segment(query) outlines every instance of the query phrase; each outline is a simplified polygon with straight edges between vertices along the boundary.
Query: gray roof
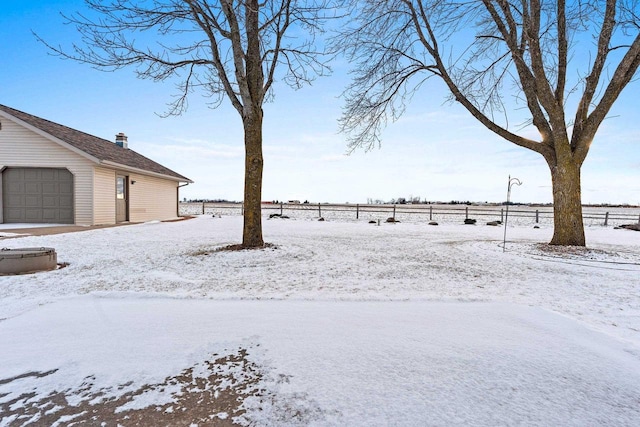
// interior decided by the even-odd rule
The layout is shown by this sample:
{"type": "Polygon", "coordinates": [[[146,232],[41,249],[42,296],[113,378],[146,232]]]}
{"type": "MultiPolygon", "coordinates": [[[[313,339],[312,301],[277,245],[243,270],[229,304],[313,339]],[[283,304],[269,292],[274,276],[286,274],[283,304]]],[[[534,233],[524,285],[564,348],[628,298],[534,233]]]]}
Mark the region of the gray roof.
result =
{"type": "Polygon", "coordinates": [[[130,149],[121,147],[113,142],[50,121],[0,104],[0,110],[38,129],[43,132],[56,138],[99,160],[113,163],[167,176],[185,182],[194,182],[189,179],[161,165],[130,149]]]}

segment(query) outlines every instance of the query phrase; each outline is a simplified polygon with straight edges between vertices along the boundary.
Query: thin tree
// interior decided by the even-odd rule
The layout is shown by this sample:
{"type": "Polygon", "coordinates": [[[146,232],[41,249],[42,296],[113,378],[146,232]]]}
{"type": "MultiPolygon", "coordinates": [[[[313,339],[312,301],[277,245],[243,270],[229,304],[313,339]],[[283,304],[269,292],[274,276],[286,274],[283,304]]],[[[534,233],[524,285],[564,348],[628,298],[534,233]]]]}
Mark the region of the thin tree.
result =
{"type": "Polygon", "coordinates": [[[640,63],[640,5],[637,0],[576,1],[504,0],[451,1],[443,0],[354,0],[351,24],[344,28],[336,40],[354,63],[354,79],[345,92],[346,104],[340,124],[342,130],[350,133],[350,146],[370,148],[380,142],[380,131],[389,119],[396,120],[404,112],[405,103],[431,76],[439,79],[450,92],[450,100],[458,103],[486,128],[510,142],[540,154],[549,166],[552,180],[554,213],[554,234],[550,244],[585,246],[581,199],[581,168],[598,129],[623,90],[634,79],[640,63]],[[539,138],[528,137],[532,125],[539,134],[539,138]]]}
{"type": "Polygon", "coordinates": [[[323,32],[323,22],[335,15],[335,0],[164,0],[85,0],[89,13],[65,16],[66,21],[76,27],[82,38],[70,48],[45,44],[62,57],[75,60],[108,71],[133,66],[138,77],[158,81],[178,81],[179,92],[166,115],[179,115],[186,109],[188,95],[197,90],[212,99],[211,106],[215,108],[226,98],[240,115],[244,129],[245,163],[243,248],[263,247],[261,211],[263,163],[263,104],[270,99],[275,81],[279,79],[296,89],[311,82],[314,77],[328,72],[328,58],[316,48],[316,36],[323,32]]]}

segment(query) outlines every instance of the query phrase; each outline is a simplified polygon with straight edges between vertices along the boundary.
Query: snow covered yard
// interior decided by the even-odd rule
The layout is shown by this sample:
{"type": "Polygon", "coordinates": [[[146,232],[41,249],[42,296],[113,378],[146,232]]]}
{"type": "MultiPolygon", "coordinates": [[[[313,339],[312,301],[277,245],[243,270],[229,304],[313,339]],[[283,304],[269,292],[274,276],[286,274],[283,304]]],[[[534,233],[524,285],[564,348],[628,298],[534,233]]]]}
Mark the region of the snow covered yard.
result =
{"type": "Polygon", "coordinates": [[[124,425],[137,419],[188,425],[179,413],[197,413],[196,408],[209,408],[191,420],[202,425],[246,424],[269,425],[560,425],[638,425],[640,421],[640,233],[599,227],[587,228],[589,250],[551,251],[542,244],[550,239],[551,229],[509,228],[507,251],[502,253],[502,227],[452,225],[343,223],[277,219],[265,221],[265,239],[276,247],[260,251],[222,252],[215,249],[240,241],[242,217],[203,217],[175,223],[154,223],[58,235],[3,240],[2,247],[54,247],[68,267],[52,272],[0,278],[0,403],[1,425],[22,425],[28,418],[41,423],[103,420],[124,425]],[[111,417],[92,412],[98,403],[110,408],[111,417]]]}

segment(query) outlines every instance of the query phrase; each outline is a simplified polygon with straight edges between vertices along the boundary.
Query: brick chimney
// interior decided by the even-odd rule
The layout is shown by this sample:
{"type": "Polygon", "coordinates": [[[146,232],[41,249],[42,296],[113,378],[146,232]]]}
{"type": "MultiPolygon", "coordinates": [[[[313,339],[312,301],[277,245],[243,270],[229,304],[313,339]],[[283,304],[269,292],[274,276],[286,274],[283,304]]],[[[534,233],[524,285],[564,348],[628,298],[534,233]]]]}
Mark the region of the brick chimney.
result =
{"type": "Polygon", "coordinates": [[[123,133],[121,132],[116,135],[115,143],[119,146],[124,148],[128,148],[127,136],[123,133]]]}

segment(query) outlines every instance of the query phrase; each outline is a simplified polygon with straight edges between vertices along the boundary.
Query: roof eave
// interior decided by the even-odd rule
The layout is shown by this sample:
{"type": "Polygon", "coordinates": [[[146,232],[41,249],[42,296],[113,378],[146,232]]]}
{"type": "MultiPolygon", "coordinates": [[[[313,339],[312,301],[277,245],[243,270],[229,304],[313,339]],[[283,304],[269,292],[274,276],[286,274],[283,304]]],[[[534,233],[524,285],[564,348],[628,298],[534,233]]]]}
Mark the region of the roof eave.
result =
{"type": "Polygon", "coordinates": [[[195,182],[185,177],[179,177],[150,171],[110,161],[105,160],[99,162],[100,164],[111,167],[126,171],[138,173],[142,175],[146,175],[178,182],[194,183],[195,182]]]}

